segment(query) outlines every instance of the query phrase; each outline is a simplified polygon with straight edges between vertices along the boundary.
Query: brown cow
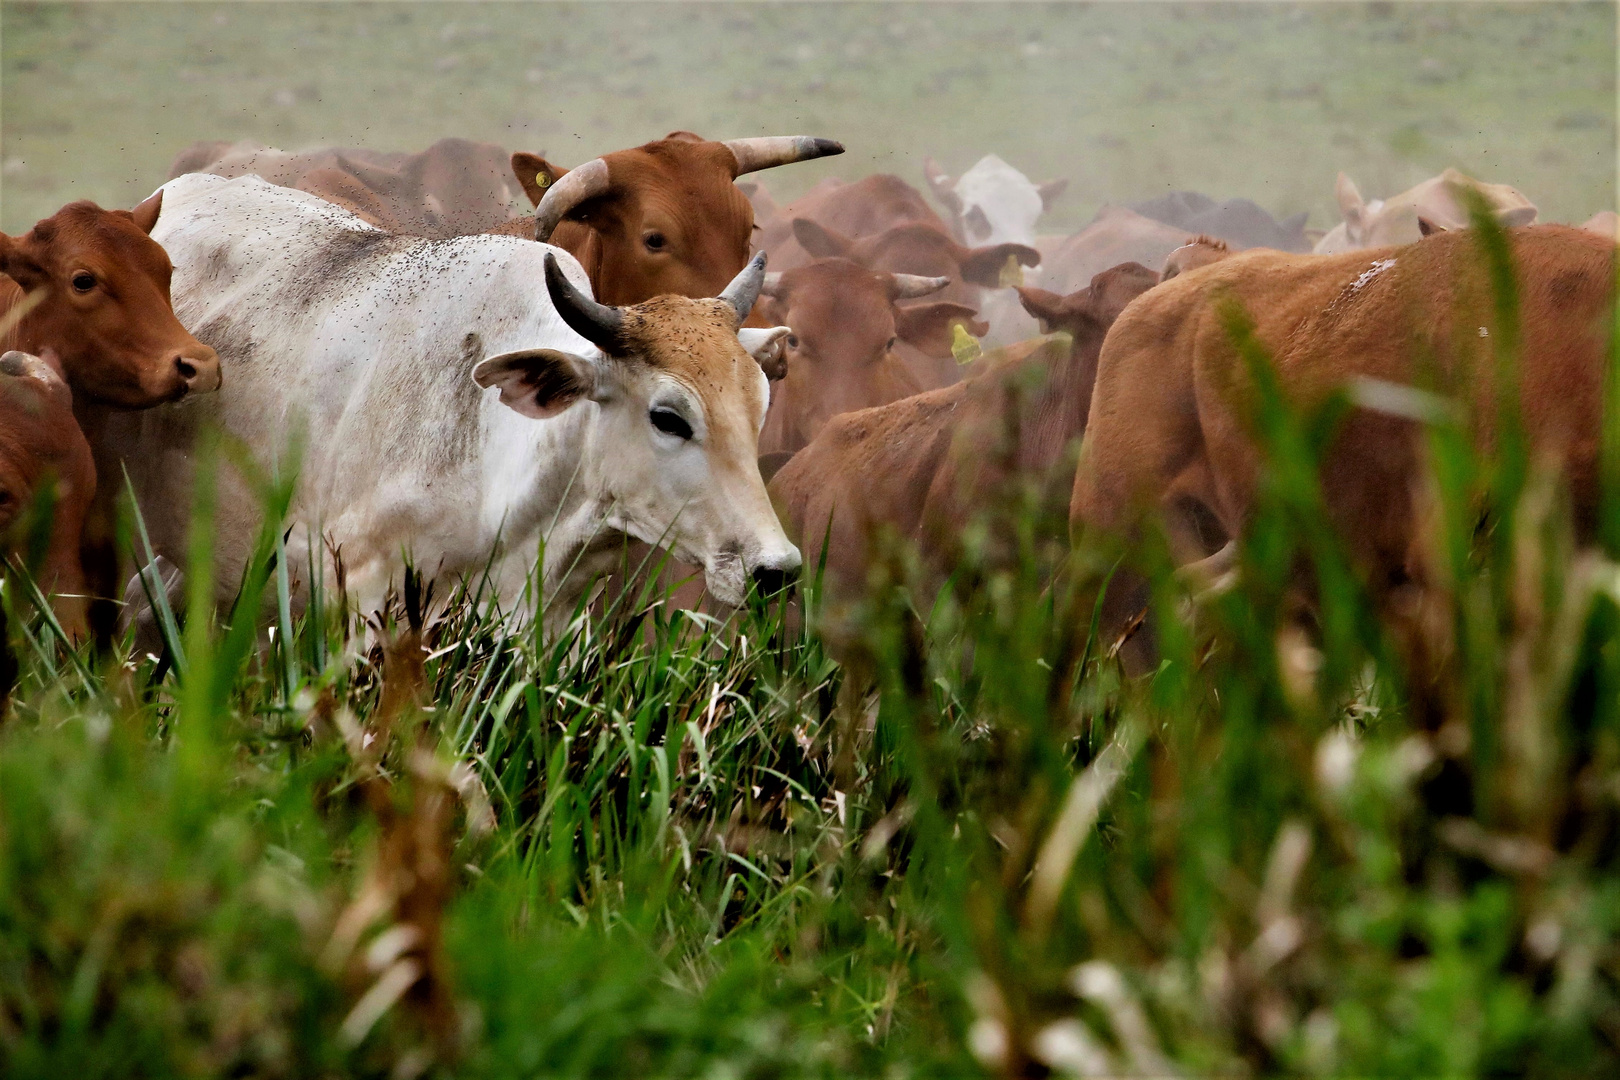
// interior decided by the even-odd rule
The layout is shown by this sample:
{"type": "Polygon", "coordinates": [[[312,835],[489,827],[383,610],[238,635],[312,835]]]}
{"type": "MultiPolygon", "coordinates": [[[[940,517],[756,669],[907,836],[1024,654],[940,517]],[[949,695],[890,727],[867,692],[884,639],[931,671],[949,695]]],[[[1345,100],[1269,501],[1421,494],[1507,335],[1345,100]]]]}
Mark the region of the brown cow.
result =
{"type": "Polygon", "coordinates": [[[943,289],[950,279],[872,271],[845,259],[827,258],[767,278],[757,311],[769,325],[787,325],[791,332],[786,340],[785,377],[776,389],[760,440],[760,453],[794,452],[808,443],[832,416],[914,395],[922,390],[896,351],[902,342],[923,354],[950,362],[952,327],[961,323],[982,334],[973,309],[947,300],[900,307],[896,301],[919,298],[943,289]]]}
{"type": "MultiPolygon", "coordinates": [[[[120,476],[119,461],[108,454],[99,437],[110,410],[146,408],[219,388],[222,375],[216,351],[193,338],[175,318],[169,293],[172,266],[164,249],[149,236],[163,206],[161,190],[130,211],[106,211],[88,202],[71,203],[21,237],[0,237],[0,313],[12,313],[20,304],[34,304],[0,340],[0,347],[43,356],[60,367],[73,393],[73,409],[95,453],[97,469],[104,476],[120,476]]],[[[89,589],[95,597],[112,598],[118,585],[117,559],[111,545],[116,485],[104,484],[85,523],[84,540],[89,589]]],[[[113,613],[98,606],[91,614],[99,637],[110,630],[113,613]]]]}
{"type": "Polygon", "coordinates": [[[188,172],[207,172],[229,177],[255,174],[272,183],[310,192],[346,208],[382,228],[413,235],[444,237],[482,232],[519,216],[522,197],[512,182],[507,151],[495,144],[448,137],[415,154],[335,147],[289,152],[250,143],[199,142],[182,151],[171,166],[170,179],[188,172]]]}
{"type": "Polygon", "coordinates": [[[73,414],[73,396],[67,384],[52,366],[37,356],[14,350],[0,355],[0,531],[6,554],[27,557],[33,524],[31,510],[53,514],[41,563],[34,569],[35,579],[44,594],[51,597],[56,618],[70,638],[77,641],[86,631],[85,583],[80,553],[81,529],[96,488],[96,473],[90,448],[73,414]],[[48,487],[53,492],[50,506],[34,502],[48,487]]]}
{"type": "Polygon", "coordinates": [[[880,233],[905,222],[927,222],[951,236],[948,225],[929,205],[922,193],[893,174],[874,174],[852,183],[827,179],[782,209],[774,218],[763,223],[755,244],[756,250],[767,252],[772,267],[780,272],[800,266],[819,256],[801,247],[793,224],[796,219],[806,219],[849,237],[860,238],[880,233]]]}
{"type": "Polygon", "coordinates": [[[534,222],[519,221],[492,231],[532,237],[569,250],[588,272],[597,301],[613,305],[637,304],[657,295],[714,296],[749,262],[754,221],[752,206],[734,181],[738,176],[761,169],[842,153],[842,145],[831,140],[804,136],[763,137],[714,142],[680,130],[639,147],[613,152],[565,172],[533,153],[512,154],[511,167],[535,208],[534,222]]]}
{"type": "MultiPolygon", "coordinates": [[[[1131,301],[1158,282],[1156,273],[1134,263],[1099,273],[1088,288],[1068,297],[1021,289],[1028,312],[1066,335],[1036,339],[992,353],[983,373],[955,385],[834,418],[810,445],[782,466],[768,487],[809,568],[818,565],[831,521],[831,542],[826,548],[828,591],[835,599],[856,596],[866,584],[873,530],[886,529],[918,545],[933,582],[950,572],[960,555],[963,532],[976,515],[989,514],[1000,525],[1027,493],[1061,513],[1072,485],[1073,447],[1083,431],[1097,358],[1109,326],[1131,301]]],[[[1004,542],[989,554],[994,560],[1011,554],[1004,542]]]]}
{"type": "MultiPolygon", "coordinates": [[[[1039,252],[1022,244],[1008,243],[967,248],[938,226],[921,221],[903,222],[876,234],[854,238],[807,219],[796,219],[792,225],[802,248],[819,258],[843,258],[876,271],[948,278],[953,282],[940,298],[978,311],[985,298],[984,290],[997,288],[1009,260],[1031,267],[1039,261],[1039,252]]],[[[899,354],[912,372],[921,389],[932,389],[958,381],[962,374],[948,352],[935,353],[902,346],[899,354]]],[[[991,330],[981,322],[980,336],[991,330]]]]}
{"type": "MultiPolygon", "coordinates": [[[[1262,250],[1237,254],[1168,281],[1132,305],[1114,326],[1105,344],[1071,504],[1071,532],[1131,533],[1147,515],[1191,499],[1211,513],[1227,536],[1240,537],[1255,498],[1260,463],[1242,412],[1248,380],[1219,315],[1223,297],[1235,298],[1249,311],[1288,398],[1306,408],[1336,387],[1372,387],[1378,401],[1391,396],[1383,384],[1411,385],[1424,356],[1437,359],[1442,378],[1473,408],[1475,434],[1487,448],[1492,440],[1490,381],[1492,339],[1500,334],[1477,241],[1465,231],[1436,234],[1413,245],[1325,256],[1291,255],[1262,250]]],[[[1612,321],[1616,245],[1601,236],[1563,225],[1509,230],[1520,295],[1522,416],[1532,451],[1557,465],[1571,487],[1579,525],[1589,531],[1595,516],[1606,331],[1612,321]]],[[[1345,419],[1324,463],[1322,479],[1328,512],[1377,598],[1388,601],[1403,582],[1423,584],[1414,510],[1422,448],[1418,423],[1394,411],[1363,408],[1345,419]]],[[[1208,550],[1175,513],[1167,515],[1178,559],[1196,559],[1208,550]]],[[[1218,557],[1224,567],[1233,550],[1229,545],[1218,557]]]]}

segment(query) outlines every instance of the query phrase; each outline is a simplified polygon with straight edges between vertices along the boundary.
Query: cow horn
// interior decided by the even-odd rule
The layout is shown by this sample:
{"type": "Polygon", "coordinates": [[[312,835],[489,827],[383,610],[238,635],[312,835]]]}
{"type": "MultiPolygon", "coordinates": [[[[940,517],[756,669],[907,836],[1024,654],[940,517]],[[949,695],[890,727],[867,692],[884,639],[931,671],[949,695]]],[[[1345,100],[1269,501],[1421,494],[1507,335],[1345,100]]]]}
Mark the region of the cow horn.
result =
{"type": "Polygon", "coordinates": [[[587,200],[607,193],[610,187],[608,166],[604,159],[596,158],[566,173],[551,185],[535,209],[536,241],[547,242],[552,233],[568,213],[587,200]]]}
{"type": "Polygon", "coordinates": [[[895,300],[916,298],[934,293],[950,284],[950,277],[931,277],[900,273],[893,273],[890,291],[891,299],[895,300]]]}
{"type": "Polygon", "coordinates": [[[737,166],[733,176],[791,163],[842,154],[845,148],[838,141],[810,136],[774,136],[729,140],[722,143],[732,152],[737,166]]]}
{"type": "Polygon", "coordinates": [[[544,272],[548,292],[560,316],[568,326],[610,356],[624,353],[622,337],[623,314],[617,308],[600,304],[577,289],[564,274],[554,253],[549,251],[545,255],[544,272]]]}
{"type": "Polygon", "coordinates": [[[766,255],[762,252],[755,256],[718,297],[734,309],[739,327],[746,321],[761,291],[765,278],[766,255]]]}

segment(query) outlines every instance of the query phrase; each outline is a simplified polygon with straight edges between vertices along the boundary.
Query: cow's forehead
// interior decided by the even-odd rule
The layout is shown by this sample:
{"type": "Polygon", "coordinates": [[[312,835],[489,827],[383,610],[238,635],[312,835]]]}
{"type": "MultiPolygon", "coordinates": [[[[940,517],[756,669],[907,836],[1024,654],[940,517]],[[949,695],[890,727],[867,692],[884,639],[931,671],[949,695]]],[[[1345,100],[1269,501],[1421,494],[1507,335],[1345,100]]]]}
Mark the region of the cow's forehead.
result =
{"type": "Polygon", "coordinates": [[[624,309],[623,334],[639,360],[680,380],[705,400],[705,405],[718,404],[721,397],[752,384],[757,364],[742,346],[737,336],[735,311],[723,300],[662,296],[624,309]]]}
{"type": "Polygon", "coordinates": [[[167,259],[162,248],[130,220],[103,210],[88,203],[75,203],[65,207],[55,215],[36,224],[30,235],[39,256],[70,260],[93,254],[148,269],[160,269],[167,259]]]}

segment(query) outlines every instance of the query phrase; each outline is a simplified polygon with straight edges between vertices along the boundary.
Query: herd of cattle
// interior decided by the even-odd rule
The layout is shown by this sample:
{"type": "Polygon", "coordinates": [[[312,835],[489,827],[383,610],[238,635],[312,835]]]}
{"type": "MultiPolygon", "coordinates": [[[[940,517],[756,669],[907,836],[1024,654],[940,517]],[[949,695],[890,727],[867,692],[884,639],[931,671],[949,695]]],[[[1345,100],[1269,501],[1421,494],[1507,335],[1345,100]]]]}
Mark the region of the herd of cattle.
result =
{"type": "MultiPolygon", "coordinates": [[[[1216,565],[1229,558],[1255,498],[1259,469],[1226,302],[1240,300],[1290,396],[1306,403],[1348,383],[1387,390],[1431,378],[1459,397],[1491,394],[1490,377],[1466,380],[1502,332],[1466,229],[1471,190],[1508,229],[1520,287],[1521,404],[1531,448],[1563,469],[1583,524],[1596,508],[1603,377],[1615,282],[1616,215],[1604,211],[1581,227],[1535,224],[1537,208],[1519,192],[1450,171],[1396,197],[1368,202],[1340,175],[1341,224],[1313,236],[1302,215],[1280,222],[1251,202],[1180,192],[1102,211],[1074,236],[1044,236],[1038,223],[1064,182],[1036,183],[993,155],[953,180],[928,161],[923,192],[894,174],[823,183],[783,207],[750,174],[843,151],[831,140],[795,136],[716,141],[681,132],[565,170],[537,155],[451,138],[413,155],[335,148],[289,153],[252,144],[196,143],[177,158],[169,182],[130,212],[74,202],[18,238],[0,235],[0,520],[17,546],[48,477],[51,538],[39,576],[70,636],[111,634],[131,563],[114,542],[116,505],[128,477],[155,554],[184,568],[201,440],[220,427],[268,467],[303,447],[286,551],[291,568],[340,558],[350,595],[363,609],[382,603],[407,559],[446,576],[490,572],[503,602],[520,603],[538,557],[549,611],[566,615],[631,542],[668,549],[724,605],[792,580],[804,560],[825,563],[831,592],[854,597],[866,586],[872,536],[885,529],[916,542],[925,567],[947,574],[972,518],[1022,484],[1066,501],[1072,536],[1097,528],[1128,536],[1150,514],[1164,514],[1178,561],[1216,565]]],[[[1377,590],[1420,578],[1414,488],[1421,448],[1409,394],[1365,392],[1341,427],[1323,471],[1327,507],[1377,590]]],[[[260,496],[244,474],[222,471],[215,506],[218,590],[228,602],[260,531],[260,496]]],[[[1475,433],[1489,442],[1491,409],[1475,433]]]]}

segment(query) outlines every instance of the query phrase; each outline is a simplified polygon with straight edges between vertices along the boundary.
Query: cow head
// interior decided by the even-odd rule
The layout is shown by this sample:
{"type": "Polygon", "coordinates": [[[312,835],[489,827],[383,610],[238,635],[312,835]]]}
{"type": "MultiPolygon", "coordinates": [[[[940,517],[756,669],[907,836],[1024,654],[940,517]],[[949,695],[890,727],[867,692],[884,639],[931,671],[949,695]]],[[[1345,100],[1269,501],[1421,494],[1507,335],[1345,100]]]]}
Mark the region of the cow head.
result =
{"type": "Polygon", "coordinates": [[[902,341],[937,359],[951,357],[952,325],[963,324],[978,335],[987,330],[973,308],[949,301],[900,306],[896,302],[934,294],[948,285],[950,279],[873,271],[846,259],[829,258],[768,277],[759,311],[767,321],[787,326],[786,376],[774,399],[762,443],[771,451],[793,451],[807,444],[834,415],[883,404],[920,392],[920,387],[894,350],[902,341]]]}
{"type": "Polygon", "coordinates": [[[598,304],[567,281],[554,255],[546,256],[546,283],[560,316],[604,355],[592,358],[551,350],[533,350],[490,358],[473,369],[478,385],[499,388],[501,401],[527,417],[550,418],[585,398],[600,407],[590,457],[597,474],[592,478],[607,506],[607,526],[650,544],[667,546],[677,559],[704,567],[709,592],[724,603],[741,604],[750,582],[762,591],[775,591],[797,575],[801,554],[787,539],[768,500],[758,468],[758,437],[770,396],[760,359],[774,354],[787,328],[739,329],[756,300],[764,275],[764,257],[757,257],[713,300],[664,295],[630,307],[598,304]]]}
{"type": "Polygon", "coordinates": [[[1011,261],[1028,268],[1039,264],[1041,254],[1033,247],[1012,242],[969,247],[957,242],[932,222],[903,222],[871,237],[851,238],[811,220],[800,218],[793,221],[794,236],[807,253],[819,258],[843,258],[877,271],[952,278],[978,287],[995,288],[1001,285],[1001,275],[1011,261]]]}
{"type": "Polygon", "coordinates": [[[43,293],[40,302],[20,320],[15,340],[34,351],[51,350],[76,392],[90,400],[127,408],[142,408],[219,388],[221,375],[217,353],[191,336],[174,316],[170,296],[171,264],[163,248],[148,235],[158,219],[162,198],[161,190],[132,211],[106,211],[87,201],[71,203],[21,237],[0,236],[0,270],[28,293],[43,293]]]}
{"type": "Polygon", "coordinates": [[[536,238],[567,249],[584,265],[598,300],[609,305],[633,304],[658,296],[714,297],[748,262],[754,222],[752,205],[733,182],[739,175],[779,165],[842,153],[842,146],[830,140],[795,136],[713,141],[679,131],[663,139],[605,155],[565,172],[534,154],[512,154],[511,167],[536,208],[536,238]]]}
{"type": "Polygon", "coordinates": [[[41,358],[17,350],[0,355],[0,531],[7,553],[41,556],[42,561],[35,569],[36,579],[47,594],[55,593],[58,618],[70,635],[82,635],[85,615],[83,570],[79,560],[81,528],[97,483],[89,445],[73,416],[71,391],[57,372],[41,358]],[[49,488],[49,504],[42,498],[49,488]]]}
{"type": "Polygon", "coordinates": [[[1187,243],[1175,249],[1167,257],[1159,279],[1167,281],[1179,275],[1225,259],[1232,253],[1229,245],[1223,240],[1205,235],[1200,235],[1189,239],[1187,243]]]}
{"type": "Polygon", "coordinates": [[[924,159],[924,174],[934,195],[951,213],[956,234],[964,243],[983,244],[1012,242],[1033,244],[1036,221],[1067,188],[1067,179],[1059,179],[1037,184],[995,155],[987,155],[960,177],[953,180],[945,174],[931,157],[924,159]]]}
{"type": "Polygon", "coordinates": [[[1537,207],[1511,186],[1480,182],[1452,168],[1387,200],[1364,200],[1354,182],[1342,171],[1337,178],[1335,192],[1344,221],[1328,232],[1313,250],[1319,254],[1329,254],[1365,248],[1402,245],[1415,242],[1433,233],[1467,226],[1470,217],[1465,192],[1472,190],[1482,197],[1490,211],[1505,228],[1530,224],[1538,217],[1537,207]]]}
{"type": "Polygon", "coordinates": [[[1062,296],[1038,288],[1018,287],[1017,292],[1026,311],[1040,322],[1043,333],[1066,332],[1074,338],[1076,351],[1100,347],[1103,337],[1127,305],[1162,279],[1158,273],[1135,262],[1127,262],[1096,274],[1087,288],[1062,296]]]}

